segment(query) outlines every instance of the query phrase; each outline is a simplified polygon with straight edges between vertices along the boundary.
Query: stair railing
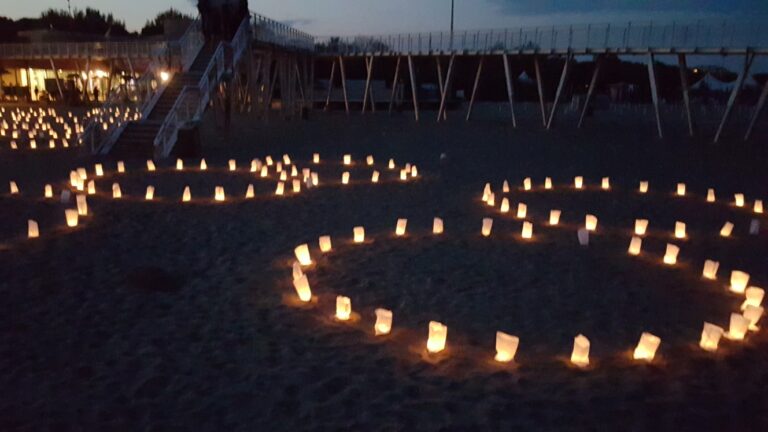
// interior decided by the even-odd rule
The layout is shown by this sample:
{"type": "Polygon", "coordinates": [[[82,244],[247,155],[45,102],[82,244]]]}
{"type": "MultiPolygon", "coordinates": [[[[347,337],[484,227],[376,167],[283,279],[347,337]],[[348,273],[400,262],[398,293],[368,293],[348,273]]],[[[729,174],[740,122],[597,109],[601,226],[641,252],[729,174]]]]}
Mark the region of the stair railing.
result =
{"type": "Polygon", "coordinates": [[[220,42],[199,81],[197,85],[188,85],[183,88],[163,122],[154,140],[155,156],[163,159],[169,155],[178,138],[178,130],[188,122],[198,120],[202,115],[210,101],[211,94],[227,70],[238,62],[247,48],[250,38],[250,18],[246,17],[241,23],[231,42],[227,43],[220,42]],[[225,54],[228,47],[232,49],[232,64],[228,67],[225,54]]]}

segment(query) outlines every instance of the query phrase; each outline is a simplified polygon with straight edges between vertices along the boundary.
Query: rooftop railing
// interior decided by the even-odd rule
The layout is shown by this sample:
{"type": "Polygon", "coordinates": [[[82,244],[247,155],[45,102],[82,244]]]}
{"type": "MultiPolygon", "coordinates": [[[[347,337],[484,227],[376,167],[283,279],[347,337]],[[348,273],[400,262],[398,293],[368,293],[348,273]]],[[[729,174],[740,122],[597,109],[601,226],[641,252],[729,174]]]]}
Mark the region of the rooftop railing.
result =
{"type": "Polygon", "coordinates": [[[168,45],[165,41],[142,41],[138,41],[94,42],[74,42],[6,43],[0,44],[0,58],[13,59],[33,59],[92,58],[96,59],[109,58],[146,58],[154,56],[159,56],[166,52],[168,45]]]}
{"type": "Polygon", "coordinates": [[[705,20],[683,23],[631,22],[620,24],[591,24],[560,26],[547,26],[468,31],[413,33],[392,34],[388,35],[334,36],[316,38],[315,52],[322,53],[352,55],[375,52],[414,53],[478,51],[561,52],[612,52],[683,51],[707,53],[725,52],[750,49],[768,52],[768,19],[756,19],[733,21],[719,21],[705,20]]]}
{"type": "Polygon", "coordinates": [[[254,32],[254,40],[279,46],[297,49],[312,51],[315,46],[315,41],[313,36],[305,32],[296,29],[285,24],[256,13],[252,13],[252,23],[254,32]]]}

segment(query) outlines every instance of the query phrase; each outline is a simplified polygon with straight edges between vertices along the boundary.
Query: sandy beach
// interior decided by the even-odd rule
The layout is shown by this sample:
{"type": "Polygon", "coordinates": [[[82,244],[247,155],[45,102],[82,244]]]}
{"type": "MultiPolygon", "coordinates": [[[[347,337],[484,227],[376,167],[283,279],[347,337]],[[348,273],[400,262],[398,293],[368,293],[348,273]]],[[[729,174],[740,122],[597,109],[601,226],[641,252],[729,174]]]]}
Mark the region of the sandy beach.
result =
{"type": "Polygon", "coordinates": [[[768,287],[768,219],[730,205],[734,193],[745,193],[748,203],[768,198],[764,120],[751,143],[740,141],[739,125],[714,146],[708,138],[685,137],[683,121],[668,125],[667,139],[656,139],[653,115],[620,120],[601,112],[578,131],[573,115],[561,115],[558,129],[544,131],[534,109],[521,112],[516,130],[493,104],[477,106],[476,121],[464,122],[460,112],[448,112],[449,122],[434,123],[435,112],[415,124],[410,113],[368,115],[313,112],[309,121],[284,120],[273,114],[267,122],[238,114],[229,134],[217,128],[209,114],[200,134],[209,171],[196,171],[200,159],[187,159],[184,173],[173,172],[174,158],[157,163],[159,171],[147,174],[144,160],[126,161],[128,174],[113,174],[116,160],[84,156],[78,149],[41,152],[0,150],[0,430],[768,430],[768,332],[751,332],[743,343],[723,340],[716,354],[699,349],[698,342],[704,320],[725,327],[743,299],[727,291],[729,273],[736,268],[751,273],[750,285],[768,287]],[[66,183],[70,169],[104,163],[109,176],[96,180],[99,194],[88,198],[90,214],[80,228],[66,230],[62,203],[42,200],[43,185],[66,183]],[[262,180],[246,172],[251,159],[289,154],[299,167],[311,167],[312,153],[320,153],[320,187],[280,199],[273,196],[275,179],[262,180]],[[308,242],[316,262],[307,272],[316,298],[310,306],[298,306],[291,282],[292,249],[308,242]],[[480,201],[485,183],[515,204],[524,201],[534,223],[534,240],[520,240],[521,221],[480,201]],[[499,329],[521,337],[515,364],[503,365],[493,361],[494,336],[499,329]],[[438,320],[449,326],[448,349],[437,357],[425,356],[427,321],[438,320]],[[639,364],[630,357],[641,333],[647,330],[663,339],[656,358],[649,364],[639,364]],[[592,342],[591,365],[582,371],[568,363],[574,336],[583,332],[592,342]],[[626,252],[635,218],[651,220],[641,256],[629,257],[626,252]],[[384,337],[373,336],[373,309],[384,306],[394,311],[393,334],[384,337]],[[598,215],[599,227],[588,248],[578,246],[576,231],[587,213],[598,215]],[[349,296],[357,316],[350,324],[333,320],[335,295],[349,296]],[[419,166],[419,178],[402,182],[384,164],[390,159],[419,166]],[[660,264],[666,243],[679,244],[679,263],[673,268],[660,264]],[[701,266],[706,258],[721,261],[716,282],[701,278],[701,266]],[[352,154],[351,185],[340,185],[342,155],[352,154]],[[371,184],[365,156],[374,155],[383,182],[371,184]],[[323,256],[316,247],[319,235],[332,235],[335,250],[323,256]],[[40,222],[41,238],[25,240],[27,218],[40,222]],[[689,239],[678,241],[671,236],[675,221],[686,221],[689,239]],[[562,209],[561,227],[544,226],[550,209],[562,209]],[[365,226],[368,242],[351,244],[353,226],[365,226]],[[479,234],[483,217],[494,217],[493,233],[488,239],[479,234]],[[393,235],[397,218],[408,218],[407,236],[393,235]],[[726,239],[717,236],[724,221],[734,222],[734,235],[726,239]],[[125,198],[116,201],[109,196],[112,181],[119,181],[125,198]],[[442,237],[430,234],[436,215],[446,221],[442,237]],[[214,186],[224,186],[229,201],[213,202],[214,186]],[[577,192],[565,186],[584,175],[587,190],[577,192]],[[152,203],[142,200],[147,185],[155,185],[157,198],[152,203]],[[759,218],[762,231],[756,236],[747,234],[751,219],[759,218]],[[704,198],[709,187],[717,189],[718,203],[706,204],[704,198]],[[688,196],[672,196],[677,182],[687,183],[688,196]],[[651,194],[636,193],[639,180],[649,180],[651,194]],[[533,192],[519,190],[525,176],[538,186],[533,192]],[[181,190],[190,185],[194,199],[181,204],[181,190]],[[255,184],[255,200],[242,199],[248,184],[255,184]],[[555,191],[541,190],[544,177],[553,177],[555,191]],[[19,184],[21,196],[6,193],[11,179],[19,184]],[[598,189],[602,177],[611,177],[610,192],[598,189]],[[225,171],[229,159],[236,159],[240,172],[225,171]],[[501,184],[506,178],[514,189],[501,194],[501,184]]]}

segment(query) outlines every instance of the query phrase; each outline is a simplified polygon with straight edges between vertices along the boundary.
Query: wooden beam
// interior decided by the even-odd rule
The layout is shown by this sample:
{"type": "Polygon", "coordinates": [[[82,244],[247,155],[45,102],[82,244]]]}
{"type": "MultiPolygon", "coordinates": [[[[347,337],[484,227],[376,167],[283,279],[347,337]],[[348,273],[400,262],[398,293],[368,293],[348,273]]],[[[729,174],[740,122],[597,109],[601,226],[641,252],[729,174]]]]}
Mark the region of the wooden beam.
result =
{"type": "Polygon", "coordinates": [[[740,93],[744,82],[749,72],[752,62],[754,58],[754,54],[750,52],[746,53],[743,67],[738,77],[734,87],[731,93],[725,110],[716,134],[714,138],[714,142],[717,143],[733,108],[735,101],[740,93]]]}
{"type": "Polygon", "coordinates": [[[324,109],[324,111],[328,111],[331,97],[336,68],[336,59],[332,59],[332,65],[328,86],[328,90],[325,104],[324,109]]]}
{"type": "Polygon", "coordinates": [[[647,64],[652,100],[654,107],[656,119],[657,127],[658,134],[659,138],[663,138],[662,128],[660,115],[659,100],[657,87],[655,74],[654,61],[654,57],[653,53],[649,53],[647,60],[647,64]]]}
{"type": "Polygon", "coordinates": [[[572,52],[566,55],[564,66],[562,70],[560,79],[553,104],[546,127],[547,129],[551,128],[557,110],[558,104],[563,92],[567,78],[572,57],[572,52]]]}
{"type": "Polygon", "coordinates": [[[372,75],[374,57],[372,55],[369,57],[365,57],[364,59],[367,71],[366,78],[362,108],[362,113],[365,113],[367,103],[369,95],[371,79],[372,75]]]}
{"type": "Polygon", "coordinates": [[[537,88],[539,98],[540,108],[542,119],[542,124],[546,127],[547,123],[547,119],[544,99],[542,78],[540,71],[540,67],[537,54],[533,56],[537,88]]]}
{"type": "Polygon", "coordinates": [[[480,56],[478,67],[475,77],[473,88],[466,116],[466,121],[470,120],[473,108],[474,102],[476,98],[476,93],[479,86],[479,83],[483,67],[484,61],[485,56],[480,56]]]}
{"type": "Polygon", "coordinates": [[[514,109],[513,94],[514,91],[508,59],[506,52],[502,56],[502,60],[504,64],[504,68],[507,94],[511,112],[513,127],[516,127],[516,118],[514,109]]]}
{"type": "Polygon", "coordinates": [[[764,83],[763,89],[756,105],[753,113],[747,130],[745,135],[744,140],[748,140],[750,136],[758,118],[768,98],[768,79],[764,83]]]}
{"type": "Polygon", "coordinates": [[[111,93],[112,85],[112,81],[114,73],[114,61],[115,60],[111,59],[109,65],[109,73],[108,84],[107,93],[105,97],[105,101],[108,101],[110,97],[111,93]]]}
{"type": "Polygon", "coordinates": [[[685,54],[678,54],[678,62],[684,106],[690,136],[694,136],[694,130],[692,116],[690,108],[689,87],[687,73],[688,71],[686,58],[685,54]]]}
{"type": "Polygon", "coordinates": [[[578,123],[577,128],[581,128],[585,115],[587,111],[598,79],[603,57],[602,55],[598,55],[595,60],[595,66],[586,97],[578,123]]]}
{"type": "Polygon", "coordinates": [[[414,110],[415,120],[418,121],[419,119],[418,103],[417,96],[417,85],[415,79],[415,75],[412,56],[409,54],[407,57],[409,69],[410,80],[412,92],[413,106],[414,110]]]}
{"type": "Polygon", "coordinates": [[[397,87],[399,79],[399,74],[401,62],[401,56],[397,56],[396,65],[394,75],[392,86],[392,90],[390,100],[388,111],[390,115],[391,114],[393,107],[397,87]]]}
{"type": "MultiPolygon", "coordinates": [[[[56,68],[52,57],[49,57],[50,62],[53,72],[54,72],[55,80],[60,97],[60,101],[64,101],[64,96],[62,88],[60,83],[59,76],[58,72],[56,68]]],[[[111,72],[110,74],[110,82],[111,80],[111,72]]]]}
{"type": "Polygon", "coordinates": [[[444,85],[444,90],[442,93],[441,101],[438,113],[437,121],[440,121],[441,117],[445,120],[446,116],[445,109],[446,111],[446,102],[450,85],[455,62],[455,54],[452,54],[449,61],[448,69],[446,79],[444,85]]]}
{"type": "Polygon", "coordinates": [[[349,103],[346,86],[346,78],[344,64],[342,56],[338,56],[339,62],[340,72],[342,83],[342,88],[345,106],[345,110],[348,115],[349,113],[349,103]]]}
{"type": "Polygon", "coordinates": [[[441,100],[445,91],[444,81],[443,80],[442,65],[439,56],[435,56],[436,65],[438,78],[439,89],[441,98],[441,100]]]}

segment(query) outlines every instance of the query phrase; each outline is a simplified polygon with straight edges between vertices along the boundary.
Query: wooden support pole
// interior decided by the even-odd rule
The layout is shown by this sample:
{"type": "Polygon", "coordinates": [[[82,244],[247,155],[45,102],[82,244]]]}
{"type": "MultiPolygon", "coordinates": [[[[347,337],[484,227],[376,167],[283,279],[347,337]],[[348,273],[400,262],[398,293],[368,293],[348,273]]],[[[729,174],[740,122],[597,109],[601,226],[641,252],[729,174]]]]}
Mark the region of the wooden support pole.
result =
{"type": "MultiPolygon", "coordinates": [[[[62,88],[60,83],[59,76],[58,72],[56,68],[52,57],[49,57],[50,62],[53,72],[54,72],[55,80],[57,86],[58,92],[62,101],[64,100],[64,96],[62,88]]],[[[110,77],[111,79],[111,74],[110,77]]]]}
{"type": "Polygon", "coordinates": [[[130,57],[125,56],[127,57],[125,57],[127,64],[128,64],[130,73],[132,78],[135,78],[135,73],[130,57]]]}
{"type": "Polygon", "coordinates": [[[734,87],[731,93],[725,110],[713,142],[717,143],[719,139],[737,98],[741,91],[744,82],[749,72],[752,62],[754,58],[754,54],[750,52],[746,53],[743,67],[737,79],[734,87]]]}
{"type": "Polygon", "coordinates": [[[745,135],[744,140],[748,140],[750,136],[758,118],[768,98],[768,80],[766,80],[759,98],[753,113],[747,130],[745,135]]]}
{"type": "Polygon", "coordinates": [[[564,90],[565,84],[566,83],[569,70],[569,65],[571,62],[572,57],[572,53],[568,53],[570,54],[566,55],[565,61],[558,86],[553,104],[546,127],[547,129],[551,128],[557,110],[558,104],[564,90]]]}
{"type": "Polygon", "coordinates": [[[88,57],[86,61],[85,70],[86,76],[84,86],[85,101],[90,102],[90,93],[89,86],[91,82],[90,75],[90,57],[88,57]]]}
{"type": "Polygon", "coordinates": [[[300,97],[303,105],[306,105],[306,98],[303,81],[302,80],[302,75],[298,64],[298,60],[294,58],[294,65],[297,83],[298,84],[300,97]]]}
{"type": "Polygon", "coordinates": [[[393,108],[395,97],[396,92],[398,84],[401,61],[401,56],[398,56],[396,62],[395,70],[394,75],[392,86],[392,90],[388,110],[389,114],[391,114],[393,108]]]}
{"type": "Polygon", "coordinates": [[[314,56],[311,56],[309,60],[310,64],[309,81],[308,85],[309,89],[310,101],[310,110],[314,109],[315,99],[314,95],[315,85],[315,72],[316,60],[314,56]]]}
{"type": "Polygon", "coordinates": [[[540,71],[540,67],[537,54],[533,56],[537,88],[538,94],[542,119],[542,123],[546,128],[547,121],[543,90],[543,86],[542,79],[540,71]]]}
{"type": "Polygon", "coordinates": [[[346,78],[344,64],[342,56],[338,56],[340,72],[342,84],[342,88],[345,106],[345,110],[348,115],[350,111],[349,108],[349,104],[346,85],[346,78]]]}
{"type": "Polygon", "coordinates": [[[647,60],[647,64],[652,100],[654,107],[656,119],[657,127],[658,134],[659,138],[663,138],[662,128],[660,115],[659,100],[657,87],[655,74],[654,61],[654,57],[653,53],[649,53],[647,60]]]}
{"type": "Polygon", "coordinates": [[[279,66],[279,59],[274,59],[274,70],[269,84],[269,88],[267,92],[267,97],[265,100],[265,105],[266,111],[268,114],[271,110],[271,105],[274,94],[274,90],[276,85],[276,82],[280,67],[279,66]]]}
{"type": "Polygon", "coordinates": [[[364,90],[364,94],[362,107],[362,111],[363,115],[365,112],[369,94],[372,74],[374,56],[366,57],[364,59],[366,67],[366,81],[364,90]]]}
{"type": "Polygon", "coordinates": [[[598,55],[595,60],[595,66],[586,97],[584,103],[580,117],[578,123],[577,128],[581,128],[582,124],[590,103],[598,79],[603,57],[602,55],[598,55]]]}
{"type": "Polygon", "coordinates": [[[417,85],[415,79],[415,75],[412,56],[409,54],[407,57],[408,62],[410,79],[412,94],[413,106],[414,110],[415,120],[418,121],[419,119],[418,103],[417,96],[417,85]]]}
{"type": "Polygon", "coordinates": [[[328,90],[325,104],[324,109],[324,111],[328,111],[332,92],[336,68],[336,59],[332,59],[332,64],[329,81],[328,86],[328,90]]]}
{"type": "Polygon", "coordinates": [[[511,112],[513,128],[517,126],[516,122],[516,118],[514,108],[513,96],[514,94],[513,86],[509,64],[508,57],[505,52],[502,56],[502,60],[504,64],[504,68],[506,85],[507,94],[511,112]]]}
{"type": "Polygon", "coordinates": [[[112,81],[114,73],[114,60],[111,59],[109,65],[109,69],[108,86],[105,101],[108,101],[111,95],[112,85],[112,81]]]}
{"type": "Polygon", "coordinates": [[[439,56],[435,56],[437,74],[438,76],[438,82],[441,100],[445,91],[444,78],[443,80],[442,65],[439,56]]]}
{"type": "Polygon", "coordinates": [[[485,56],[480,56],[479,63],[474,82],[471,96],[466,117],[466,121],[470,120],[475,99],[476,99],[476,93],[479,86],[479,83],[483,67],[484,61],[485,56]]]}
{"type": "Polygon", "coordinates": [[[678,62],[684,106],[690,136],[694,136],[694,130],[692,116],[690,108],[689,88],[687,75],[688,69],[685,54],[678,54],[678,62]]]}
{"type": "Polygon", "coordinates": [[[449,91],[448,90],[450,87],[452,75],[454,69],[455,59],[455,54],[452,54],[449,61],[448,69],[446,78],[442,94],[441,101],[438,113],[437,121],[439,121],[446,118],[446,103],[449,91]]]}

